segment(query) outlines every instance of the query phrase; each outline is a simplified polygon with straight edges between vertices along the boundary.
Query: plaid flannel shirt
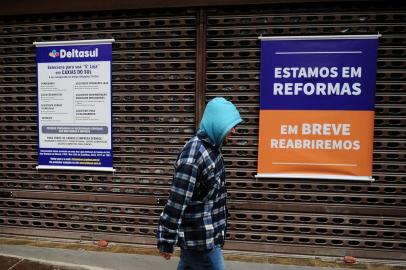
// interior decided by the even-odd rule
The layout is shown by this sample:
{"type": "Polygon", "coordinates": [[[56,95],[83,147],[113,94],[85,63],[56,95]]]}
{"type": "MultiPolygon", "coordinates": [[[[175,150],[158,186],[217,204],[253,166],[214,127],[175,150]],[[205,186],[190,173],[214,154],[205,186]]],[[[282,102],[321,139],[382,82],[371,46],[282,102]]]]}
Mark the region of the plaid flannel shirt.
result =
{"type": "Polygon", "coordinates": [[[157,246],[161,252],[173,253],[175,243],[183,249],[206,250],[211,249],[217,245],[223,245],[225,237],[227,212],[226,207],[226,199],[225,172],[223,158],[219,148],[211,144],[205,132],[198,129],[197,134],[187,142],[176,160],[173,180],[170,195],[165,207],[160,217],[157,233],[157,246]]]}

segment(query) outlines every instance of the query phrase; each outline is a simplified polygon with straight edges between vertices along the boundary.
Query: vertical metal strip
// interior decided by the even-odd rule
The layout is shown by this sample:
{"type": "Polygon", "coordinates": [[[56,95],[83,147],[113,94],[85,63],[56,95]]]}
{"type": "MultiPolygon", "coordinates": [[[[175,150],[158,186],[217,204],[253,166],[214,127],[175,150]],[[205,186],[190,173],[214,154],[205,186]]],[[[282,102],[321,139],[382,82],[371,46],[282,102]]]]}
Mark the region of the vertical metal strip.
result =
{"type": "Polygon", "coordinates": [[[201,8],[197,11],[196,30],[196,91],[195,100],[196,108],[195,123],[195,127],[198,128],[204,110],[205,102],[206,78],[206,41],[207,18],[207,14],[205,9],[201,8]]]}

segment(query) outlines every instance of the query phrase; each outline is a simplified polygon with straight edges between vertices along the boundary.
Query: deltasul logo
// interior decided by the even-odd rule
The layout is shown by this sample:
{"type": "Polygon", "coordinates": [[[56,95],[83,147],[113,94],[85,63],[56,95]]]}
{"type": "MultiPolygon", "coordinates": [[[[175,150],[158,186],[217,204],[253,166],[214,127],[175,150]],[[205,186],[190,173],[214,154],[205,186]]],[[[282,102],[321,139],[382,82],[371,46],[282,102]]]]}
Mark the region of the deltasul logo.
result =
{"type": "Polygon", "coordinates": [[[55,50],[52,50],[49,54],[50,57],[55,58],[60,56],[60,53],[55,50]]]}
{"type": "Polygon", "coordinates": [[[52,50],[49,54],[50,57],[54,58],[54,59],[59,57],[60,59],[67,58],[97,58],[98,56],[98,48],[96,48],[92,50],[87,50],[69,49],[71,50],[60,49],[59,52],[55,50],[52,50]]]}

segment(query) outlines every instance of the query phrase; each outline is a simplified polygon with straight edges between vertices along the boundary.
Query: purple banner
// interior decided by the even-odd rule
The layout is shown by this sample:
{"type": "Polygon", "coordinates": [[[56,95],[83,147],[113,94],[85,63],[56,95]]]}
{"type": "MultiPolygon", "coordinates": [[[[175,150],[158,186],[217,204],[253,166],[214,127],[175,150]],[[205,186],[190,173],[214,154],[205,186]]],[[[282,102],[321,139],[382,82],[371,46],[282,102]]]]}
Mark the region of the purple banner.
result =
{"type": "Polygon", "coordinates": [[[364,110],[374,111],[377,48],[378,39],[332,39],[269,40],[261,40],[261,110],[364,110]]]}

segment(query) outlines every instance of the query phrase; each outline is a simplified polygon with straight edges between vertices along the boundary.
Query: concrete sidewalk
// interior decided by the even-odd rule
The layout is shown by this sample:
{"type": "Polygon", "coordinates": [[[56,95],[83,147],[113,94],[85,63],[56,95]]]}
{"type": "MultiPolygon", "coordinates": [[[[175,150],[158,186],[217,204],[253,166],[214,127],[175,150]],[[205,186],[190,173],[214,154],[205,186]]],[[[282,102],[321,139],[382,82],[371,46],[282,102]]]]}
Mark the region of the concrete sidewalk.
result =
{"type": "MultiPolygon", "coordinates": [[[[158,256],[131,254],[100,252],[81,250],[74,250],[57,248],[37,247],[22,245],[0,244],[0,270],[44,270],[134,270],[165,270],[176,269],[179,258],[175,257],[168,261],[158,256]],[[31,263],[31,267],[27,267],[27,263],[31,263]]],[[[338,270],[346,270],[343,268],[316,267],[269,264],[254,263],[231,261],[226,261],[226,269],[229,270],[323,270],[333,269],[338,270]]]]}

